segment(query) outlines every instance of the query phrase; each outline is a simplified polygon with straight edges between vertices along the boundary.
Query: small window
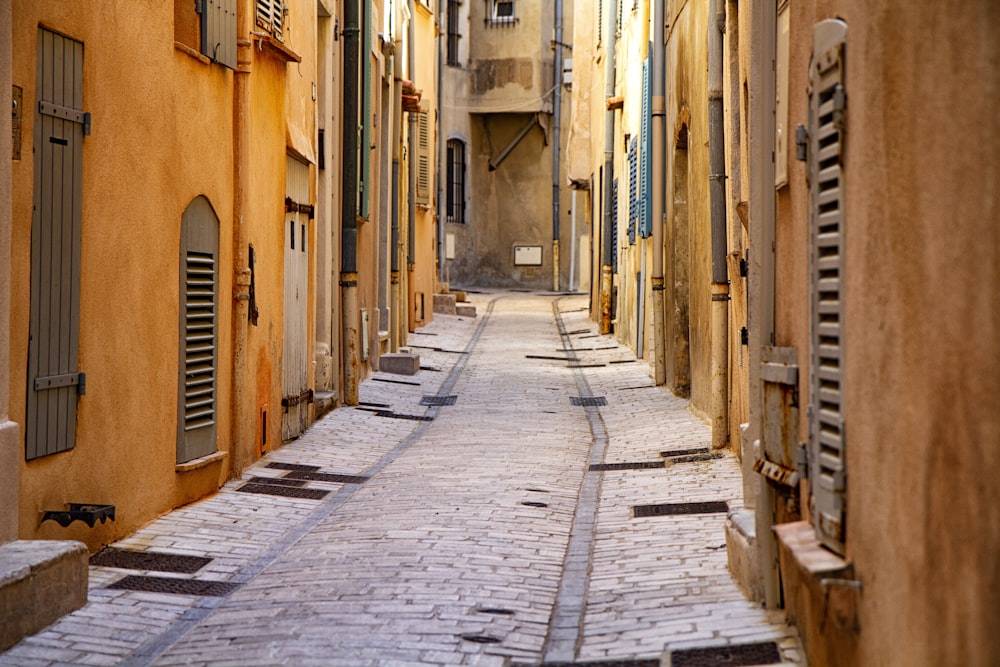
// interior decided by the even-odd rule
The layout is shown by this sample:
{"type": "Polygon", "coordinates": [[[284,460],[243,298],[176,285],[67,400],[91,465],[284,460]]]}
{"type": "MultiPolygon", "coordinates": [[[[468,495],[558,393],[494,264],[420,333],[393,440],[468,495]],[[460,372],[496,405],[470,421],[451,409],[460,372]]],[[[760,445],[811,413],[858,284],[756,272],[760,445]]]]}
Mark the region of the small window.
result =
{"type": "Polygon", "coordinates": [[[459,66],[459,56],[458,52],[459,40],[461,36],[459,26],[460,0],[448,0],[447,11],[447,65],[452,66],[459,66]]]}
{"type": "Polygon", "coordinates": [[[447,222],[454,224],[465,224],[464,214],[465,194],[465,144],[461,140],[453,139],[447,142],[447,181],[446,208],[447,222]]]}
{"type": "Polygon", "coordinates": [[[517,20],[515,15],[514,0],[489,0],[492,5],[488,20],[488,24],[497,25],[513,25],[517,20]]]}

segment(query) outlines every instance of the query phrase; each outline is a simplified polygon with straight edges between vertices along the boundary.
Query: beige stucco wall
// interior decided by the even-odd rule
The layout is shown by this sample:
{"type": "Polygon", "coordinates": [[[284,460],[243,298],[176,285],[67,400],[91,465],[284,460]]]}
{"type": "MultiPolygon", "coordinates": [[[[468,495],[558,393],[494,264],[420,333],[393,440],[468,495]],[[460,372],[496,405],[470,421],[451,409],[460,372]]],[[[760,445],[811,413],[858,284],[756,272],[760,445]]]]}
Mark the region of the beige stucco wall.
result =
{"type": "MultiPolygon", "coordinates": [[[[845,168],[846,197],[844,405],[847,461],[846,556],[864,589],[855,595],[857,656],[824,640],[820,628],[810,628],[808,651],[811,664],[933,665],[938,664],[993,665],[1000,659],[1000,575],[995,554],[1000,553],[1000,513],[994,501],[993,480],[1000,478],[1000,460],[994,443],[1000,441],[1000,307],[991,289],[1000,277],[1000,233],[995,225],[1000,188],[1000,167],[995,150],[1000,140],[1000,121],[993,111],[1000,100],[997,71],[1000,60],[1000,6],[990,2],[910,5],[903,11],[889,2],[833,1],[792,4],[790,125],[806,121],[805,86],[814,22],[836,16],[847,21],[847,114],[845,168]]],[[[790,163],[790,186],[778,196],[778,343],[799,347],[801,403],[808,404],[806,255],[807,189],[802,164],[790,163]]]]}
{"type": "MultiPolygon", "coordinates": [[[[14,83],[24,87],[25,106],[34,110],[37,28],[39,24],[85,42],[83,106],[93,114],[93,134],[84,139],[83,225],[81,275],[79,366],[88,376],[87,394],[80,399],[75,450],[21,464],[21,537],[79,539],[94,547],[131,531],[157,514],[215,489],[222,473],[220,464],[189,473],[175,473],[177,368],[179,237],[181,214],[195,196],[206,195],[220,219],[220,267],[231,266],[228,223],[232,215],[232,177],[231,72],[175,50],[172,6],[122,5],[111,16],[74,3],[14,1],[14,83]],[[51,522],[38,526],[42,510],[63,508],[66,502],[108,503],[117,506],[117,520],[91,529],[78,522],[65,529],[51,522]]],[[[13,229],[11,266],[11,417],[23,422],[29,305],[34,113],[25,114],[21,160],[13,163],[13,229]]],[[[221,443],[228,430],[229,372],[229,300],[220,297],[219,312],[218,431],[221,443]]],[[[228,270],[219,271],[219,295],[232,291],[228,270]]]]}

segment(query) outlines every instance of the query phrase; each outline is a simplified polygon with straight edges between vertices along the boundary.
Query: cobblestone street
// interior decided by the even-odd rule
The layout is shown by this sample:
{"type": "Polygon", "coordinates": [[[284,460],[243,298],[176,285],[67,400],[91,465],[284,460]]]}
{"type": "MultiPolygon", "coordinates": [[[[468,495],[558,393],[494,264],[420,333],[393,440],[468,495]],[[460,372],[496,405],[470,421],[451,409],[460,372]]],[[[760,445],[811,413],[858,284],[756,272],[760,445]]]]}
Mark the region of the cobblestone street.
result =
{"type": "Polygon", "coordinates": [[[184,573],[91,565],[89,604],[0,655],[0,664],[28,667],[62,665],[562,665],[616,660],[618,664],[802,664],[798,640],[781,618],[746,601],[728,573],[724,531],[725,511],[742,505],[740,466],[730,454],[709,453],[710,429],[665,389],[654,387],[647,366],[588,320],[586,297],[500,292],[470,295],[479,317],[441,316],[409,337],[411,349],[420,355],[421,371],[413,376],[378,373],[361,385],[361,406],[336,408],[297,440],[272,452],[214,496],[165,515],[113,547],[124,550],[203,557],[201,568],[184,573]],[[692,650],[770,642],[775,659],[723,663],[692,650]],[[157,592],[149,579],[124,579],[135,575],[227,584],[201,591],[157,592]],[[666,503],[681,504],[682,515],[663,515],[666,503]]]}

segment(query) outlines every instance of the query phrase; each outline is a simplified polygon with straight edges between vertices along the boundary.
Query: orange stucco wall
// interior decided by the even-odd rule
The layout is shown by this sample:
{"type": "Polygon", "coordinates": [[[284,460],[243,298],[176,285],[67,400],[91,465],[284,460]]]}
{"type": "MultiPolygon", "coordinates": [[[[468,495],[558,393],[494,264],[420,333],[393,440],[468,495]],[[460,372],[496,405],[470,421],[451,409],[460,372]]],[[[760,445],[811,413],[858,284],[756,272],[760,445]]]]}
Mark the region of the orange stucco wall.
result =
{"type": "MultiPolygon", "coordinates": [[[[13,2],[13,83],[24,88],[25,108],[35,110],[36,39],[39,25],[84,42],[84,108],[93,115],[93,133],[83,141],[83,226],[80,289],[79,368],[87,373],[87,394],[80,399],[74,450],[21,464],[20,537],[79,539],[94,547],[132,531],[162,511],[212,491],[220,481],[221,463],[188,473],[175,472],[177,414],[179,237],[182,212],[195,196],[207,196],[220,220],[220,267],[231,266],[228,220],[232,218],[232,72],[174,49],[173,8],[169,4],[125,3],[103,13],[86,4],[40,0],[13,2]],[[68,502],[107,503],[117,507],[117,520],[91,529],[78,522],[64,529],[51,522],[39,525],[41,511],[62,508],[68,502]]],[[[11,269],[11,418],[23,424],[28,340],[33,170],[34,113],[25,113],[21,160],[13,162],[13,227],[11,269]]],[[[229,352],[230,272],[220,268],[218,403],[224,407],[229,402],[229,352]]],[[[229,428],[226,410],[219,410],[218,431],[223,435],[229,428]]]]}

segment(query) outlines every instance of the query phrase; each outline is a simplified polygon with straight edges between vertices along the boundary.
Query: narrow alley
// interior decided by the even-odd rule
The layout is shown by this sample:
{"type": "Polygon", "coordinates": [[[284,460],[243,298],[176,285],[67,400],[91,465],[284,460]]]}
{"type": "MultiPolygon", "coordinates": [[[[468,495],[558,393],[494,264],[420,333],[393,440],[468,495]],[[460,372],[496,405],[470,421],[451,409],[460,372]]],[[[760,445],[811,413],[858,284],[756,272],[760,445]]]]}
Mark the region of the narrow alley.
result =
{"type": "Polygon", "coordinates": [[[748,602],[728,573],[723,522],[742,497],[740,466],[731,453],[709,451],[710,429],[665,388],[653,386],[646,363],[598,331],[586,312],[587,297],[518,292],[471,293],[477,318],[441,315],[409,337],[411,350],[420,355],[421,371],[413,377],[378,373],[361,385],[359,406],[332,411],[296,440],[257,462],[214,496],[175,510],[92,558],[88,604],[0,655],[0,665],[380,665],[737,665],[803,662],[796,637],[780,616],[748,602]],[[163,557],[140,561],[135,553],[163,557]]]}

